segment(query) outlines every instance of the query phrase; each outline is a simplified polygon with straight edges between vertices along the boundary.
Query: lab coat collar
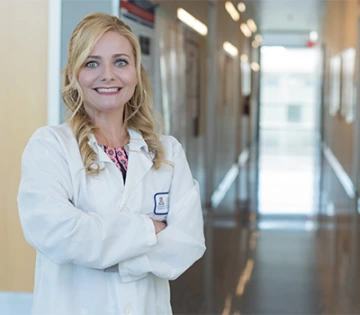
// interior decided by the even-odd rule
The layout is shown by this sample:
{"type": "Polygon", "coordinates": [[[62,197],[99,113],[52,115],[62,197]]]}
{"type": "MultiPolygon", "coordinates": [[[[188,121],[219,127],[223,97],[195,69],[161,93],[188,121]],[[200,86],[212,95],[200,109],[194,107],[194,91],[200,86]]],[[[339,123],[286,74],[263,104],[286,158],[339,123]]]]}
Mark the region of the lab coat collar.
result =
{"type": "MultiPolygon", "coordinates": [[[[133,129],[129,128],[128,131],[130,139],[130,140],[126,148],[129,151],[139,151],[142,149],[148,154],[149,154],[151,158],[154,158],[154,154],[151,152],[149,152],[149,150],[148,146],[146,142],[140,133],[133,129]]],[[[99,155],[99,152],[102,152],[102,150],[99,150],[99,146],[94,134],[90,134],[88,143],[93,150],[99,155]]]]}
{"type": "MultiPolygon", "coordinates": [[[[128,171],[127,182],[125,192],[124,200],[126,202],[127,196],[130,192],[141,179],[151,168],[153,164],[153,159],[155,155],[153,152],[149,152],[148,146],[141,134],[133,129],[128,128],[128,131],[130,139],[129,143],[125,148],[129,154],[129,162],[128,171]],[[137,168],[135,172],[131,169],[134,167],[137,168]],[[136,152],[141,154],[132,154],[136,152]]],[[[104,167],[106,162],[113,163],[107,154],[102,150],[100,148],[94,134],[90,134],[88,143],[97,155],[98,161],[100,168],[104,167]]],[[[92,167],[96,167],[94,164],[92,167]]]]}
{"type": "Polygon", "coordinates": [[[148,153],[149,153],[149,149],[147,144],[141,134],[133,129],[129,128],[128,131],[130,137],[130,141],[128,145],[130,150],[138,150],[143,149],[148,153]]]}

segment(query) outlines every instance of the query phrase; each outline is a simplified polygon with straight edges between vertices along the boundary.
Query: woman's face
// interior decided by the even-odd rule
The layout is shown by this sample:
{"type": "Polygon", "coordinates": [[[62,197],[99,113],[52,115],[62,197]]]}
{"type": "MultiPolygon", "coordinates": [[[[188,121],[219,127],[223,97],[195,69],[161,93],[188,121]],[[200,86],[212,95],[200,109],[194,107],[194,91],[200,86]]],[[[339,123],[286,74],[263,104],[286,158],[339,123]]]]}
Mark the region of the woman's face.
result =
{"type": "Polygon", "coordinates": [[[108,112],[119,111],[123,112],[124,104],[129,101],[133,94],[137,83],[135,60],[132,47],[128,39],[114,31],[109,31],[100,38],[94,47],[89,56],[80,70],[78,79],[83,92],[85,109],[91,117],[108,112]]]}

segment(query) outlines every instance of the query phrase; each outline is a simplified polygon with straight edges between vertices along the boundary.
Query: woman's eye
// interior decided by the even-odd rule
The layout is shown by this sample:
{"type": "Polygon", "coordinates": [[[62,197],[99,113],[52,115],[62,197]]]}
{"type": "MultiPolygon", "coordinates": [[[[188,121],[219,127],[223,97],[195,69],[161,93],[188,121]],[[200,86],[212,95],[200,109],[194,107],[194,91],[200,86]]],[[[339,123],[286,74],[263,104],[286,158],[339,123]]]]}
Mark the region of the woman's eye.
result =
{"type": "Polygon", "coordinates": [[[85,66],[91,68],[95,68],[97,65],[97,63],[93,61],[88,61],[90,62],[87,62],[85,66]]]}
{"type": "Polygon", "coordinates": [[[126,60],[120,59],[121,60],[117,60],[116,63],[117,66],[122,67],[126,65],[127,64],[128,64],[126,60]]]}

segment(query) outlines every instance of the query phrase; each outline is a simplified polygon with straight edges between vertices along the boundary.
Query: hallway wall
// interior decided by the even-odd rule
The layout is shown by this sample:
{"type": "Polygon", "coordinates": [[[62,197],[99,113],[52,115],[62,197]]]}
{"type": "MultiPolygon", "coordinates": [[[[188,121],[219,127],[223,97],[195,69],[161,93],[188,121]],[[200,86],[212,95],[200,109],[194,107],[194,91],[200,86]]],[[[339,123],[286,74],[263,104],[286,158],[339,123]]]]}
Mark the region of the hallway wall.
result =
{"type": "MultiPolygon", "coordinates": [[[[344,1],[328,1],[325,12],[323,26],[326,61],[328,63],[330,58],[340,53],[346,49],[352,47],[357,48],[357,23],[359,6],[356,0],[348,0],[344,1]]],[[[355,181],[353,168],[354,164],[354,148],[353,143],[354,131],[354,123],[347,123],[339,112],[334,116],[329,115],[329,104],[325,102],[324,115],[324,135],[326,144],[329,146],[353,182],[355,181]]]]}
{"type": "Polygon", "coordinates": [[[35,252],[25,241],[19,222],[16,199],[20,176],[20,161],[23,150],[30,136],[37,127],[46,124],[47,68],[48,0],[24,1],[2,0],[0,4],[0,36],[1,42],[0,55],[2,62],[2,75],[0,81],[1,92],[0,97],[0,124],[1,128],[0,139],[3,154],[0,155],[0,185],[1,189],[0,194],[1,201],[0,218],[0,290],[15,291],[32,291],[35,252]]]}
{"type": "MultiPolygon", "coordinates": [[[[240,143],[241,139],[242,125],[241,115],[243,102],[241,93],[240,54],[247,53],[250,63],[252,58],[250,40],[244,37],[240,30],[239,25],[246,21],[245,15],[241,15],[240,22],[234,22],[226,11],[224,6],[225,2],[217,2],[217,38],[216,42],[217,62],[216,66],[217,70],[216,84],[217,90],[217,114],[215,126],[207,126],[206,128],[216,128],[215,150],[216,150],[214,166],[215,172],[215,187],[219,184],[234,162],[244,145],[240,143]],[[223,42],[228,41],[236,47],[239,53],[237,57],[233,58],[227,55],[223,49],[223,42]]],[[[156,1],[162,9],[172,16],[176,17],[178,8],[183,8],[206,25],[209,26],[208,15],[208,3],[205,1],[166,1],[156,1]]],[[[206,64],[207,69],[214,65],[206,64]]],[[[208,106],[209,102],[206,102],[205,107],[208,106]]]]}

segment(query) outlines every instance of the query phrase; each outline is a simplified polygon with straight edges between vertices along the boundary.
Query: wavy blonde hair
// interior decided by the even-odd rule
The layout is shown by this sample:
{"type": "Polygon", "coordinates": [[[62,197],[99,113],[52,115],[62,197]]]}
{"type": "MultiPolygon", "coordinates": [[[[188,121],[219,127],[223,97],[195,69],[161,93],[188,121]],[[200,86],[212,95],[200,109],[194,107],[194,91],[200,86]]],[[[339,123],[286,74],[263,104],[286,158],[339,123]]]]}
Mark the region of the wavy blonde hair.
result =
{"type": "Polygon", "coordinates": [[[95,45],[98,40],[108,31],[114,31],[126,37],[132,46],[135,59],[137,82],[134,93],[130,100],[126,103],[124,109],[123,122],[125,129],[132,128],[141,134],[148,146],[150,152],[156,155],[153,160],[154,168],[158,169],[164,162],[165,155],[163,146],[160,141],[160,135],[161,125],[157,119],[155,124],[155,118],[153,110],[153,101],[151,89],[146,73],[141,63],[141,52],[139,43],[137,38],[128,26],[116,17],[103,13],[94,13],[83,18],[75,28],[69,43],[67,64],[63,72],[62,87],[62,98],[69,110],[70,114],[67,120],[72,129],[78,143],[81,155],[85,168],[87,174],[94,175],[98,175],[101,170],[97,160],[97,156],[88,143],[89,137],[97,128],[90,119],[84,108],[83,97],[83,92],[78,81],[78,76],[80,71],[95,45]]]}

